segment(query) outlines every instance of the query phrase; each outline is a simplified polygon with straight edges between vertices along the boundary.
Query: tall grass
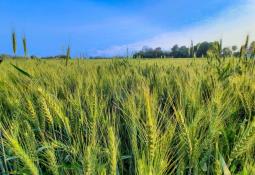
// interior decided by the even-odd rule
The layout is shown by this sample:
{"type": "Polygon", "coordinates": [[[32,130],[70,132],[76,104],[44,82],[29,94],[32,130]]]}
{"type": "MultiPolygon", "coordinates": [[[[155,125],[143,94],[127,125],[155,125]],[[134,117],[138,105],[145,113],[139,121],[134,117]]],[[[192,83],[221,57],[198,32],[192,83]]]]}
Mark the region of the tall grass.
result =
{"type": "Polygon", "coordinates": [[[71,49],[69,45],[68,46],[66,53],[66,67],[68,64],[68,62],[70,58],[70,55],[71,49]]]}
{"type": "Polygon", "coordinates": [[[12,47],[14,56],[16,56],[17,46],[16,32],[14,30],[12,33],[12,47]]]}
{"type": "MultiPolygon", "coordinates": [[[[101,174],[110,174],[114,175],[125,174],[150,175],[177,174],[255,174],[255,158],[254,120],[255,110],[255,81],[252,60],[240,61],[230,58],[222,59],[221,64],[213,57],[211,61],[201,60],[111,60],[78,60],[69,60],[67,68],[62,60],[7,60],[0,65],[0,174],[82,174],[86,175],[101,174]]],[[[219,49],[220,41],[215,46],[219,49]]]]}
{"type": "Polygon", "coordinates": [[[26,36],[23,36],[22,40],[24,53],[24,56],[26,59],[27,55],[27,43],[26,36]]]}

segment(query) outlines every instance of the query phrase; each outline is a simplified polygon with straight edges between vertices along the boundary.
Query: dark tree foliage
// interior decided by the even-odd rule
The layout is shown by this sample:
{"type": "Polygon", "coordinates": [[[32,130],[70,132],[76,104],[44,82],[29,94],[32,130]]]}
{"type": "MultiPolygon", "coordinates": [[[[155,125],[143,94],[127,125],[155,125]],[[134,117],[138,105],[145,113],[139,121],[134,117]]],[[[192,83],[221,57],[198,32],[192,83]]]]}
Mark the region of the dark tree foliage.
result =
{"type": "Polygon", "coordinates": [[[199,44],[198,43],[195,47],[197,51],[196,52],[196,57],[201,58],[199,57],[203,57],[207,55],[207,52],[212,45],[212,43],[206,42],[207,41],[203,42],[199,44]]]}
{"type": "Polygon", "coordinates": [[[166,56],[166,53],[163,51],[162,50],[160,47],[154,49],[146,47],[142,47],[144,48],[142,50],[138,52],[133,55],[134,58],[161,58],[166,56]]]}
{"type": "Polygon", "coordinates": [[[171,50],[171,56],[175,58],[185,58],[189,57],[189,48],[188,48],[185,46],[178,47],[178,45],[175,45],[171,50]]]}
{"type": "Polygon", "coordinates": [[[171,51],[164,51],[159,47],[154,49],[146,47],[145,47],[140,51],[138,52],[133,55],[134,58],[164,58],[168,57],[181,58],[185,58],[189,57],[189,48],[185,47],[187,46],[183,46],[179,47],[178,45],[176,45],[172,47],[171,51]]]}
{"type": "Polygon", "coordinates": [[[163,50],[159,47],[154,49],[145,46],[141,51],[136,52],[133,56],[135,58],[170,58],[168,57],[177,58],[184,58],[199,57],[197,58],[205,57],[207,54],[207,52],[212,45],[213,44],[212,42],[208,42],[204,41],[206,42],[199,43],[195,45],[191,44],[191,48],[189,48],[185,46],[178,46],[177,44],[172,47],[170,51],[167,51],[163,50]],[[192,57],[191,55],[192,53],[192,57]]]}

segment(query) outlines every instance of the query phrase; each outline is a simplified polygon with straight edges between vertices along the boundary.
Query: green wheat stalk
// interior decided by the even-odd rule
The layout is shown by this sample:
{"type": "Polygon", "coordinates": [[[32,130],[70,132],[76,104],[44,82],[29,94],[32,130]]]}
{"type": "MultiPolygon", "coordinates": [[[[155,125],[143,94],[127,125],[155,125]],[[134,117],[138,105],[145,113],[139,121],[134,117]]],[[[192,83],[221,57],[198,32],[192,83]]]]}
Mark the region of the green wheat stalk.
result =
{"type": "Polygon", "coordinates": [[[22,40],[24,53],[24,56],[26,59],[27,55],[27,43],[26,36],[23,36],[22,40]]]}
{"type": "Polygon", "coordinates": [[[66,67],[68,64],[69,59],[70,61],[70,55],[71,49],[69,45],[68,46],[66,53],[66,67]]]}
{"type": "Polygon", "coordinates": [[[17,43],[16,34],[15,30],[13,33],[12,31],[12,47],[15,58],[16,57],[17,43]]]}

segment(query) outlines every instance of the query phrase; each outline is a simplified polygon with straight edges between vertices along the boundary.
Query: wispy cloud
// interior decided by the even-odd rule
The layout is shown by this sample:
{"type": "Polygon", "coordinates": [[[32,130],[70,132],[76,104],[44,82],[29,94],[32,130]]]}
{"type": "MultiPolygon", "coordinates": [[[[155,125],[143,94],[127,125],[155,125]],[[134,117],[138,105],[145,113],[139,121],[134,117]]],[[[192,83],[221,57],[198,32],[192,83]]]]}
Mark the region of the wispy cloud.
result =
{"type": "Polygon", "coordinates": [[[178,31],[172,31],[165,33],[160,34],[152,38],[134,43],[127,43],[126,45],[114,46],[110,48],[103,50],[98,50],[94,55],[102,55],[107,56],[122,55],[126,53],[127,46],[130,50],[135,51],[140,49],[144,46],[154,47],[161,47],[164,49],[168,49],[175,44],[184,45],[189,45],[191,39],[195,42],[209,41],[213,41],[222,38],[225,46],[238,45],[244,42],[245,35],[249,34],[251,37],[251,39],[255,39],[255,21],[254,23],[255,15],[255,0],[244,0],[243,3],[235,7],[233,7],[222,12],[217,16],[213,18],[208,19],[188,28],[183,29],[178,31]]]}

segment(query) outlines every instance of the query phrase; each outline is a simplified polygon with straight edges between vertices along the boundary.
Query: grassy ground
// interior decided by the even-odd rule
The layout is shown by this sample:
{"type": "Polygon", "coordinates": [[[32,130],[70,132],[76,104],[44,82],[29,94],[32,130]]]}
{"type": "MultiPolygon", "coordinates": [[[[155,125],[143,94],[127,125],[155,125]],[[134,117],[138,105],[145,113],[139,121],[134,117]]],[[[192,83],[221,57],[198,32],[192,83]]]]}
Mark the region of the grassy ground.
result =
{"type": "Polygon", "coordinates": [[[253,60],[226,59],[219,62],[215,60],[181,59],[161,59],[159,60],[78,60],[70,61],[66,67],[64,60],[5,60],[0,66],[0,174],[86,174],[131,174],[146,175],[175,174],[255,174],[254,146],[255,128],[254,114],[255,110],[255,77],[253,60]]]}

